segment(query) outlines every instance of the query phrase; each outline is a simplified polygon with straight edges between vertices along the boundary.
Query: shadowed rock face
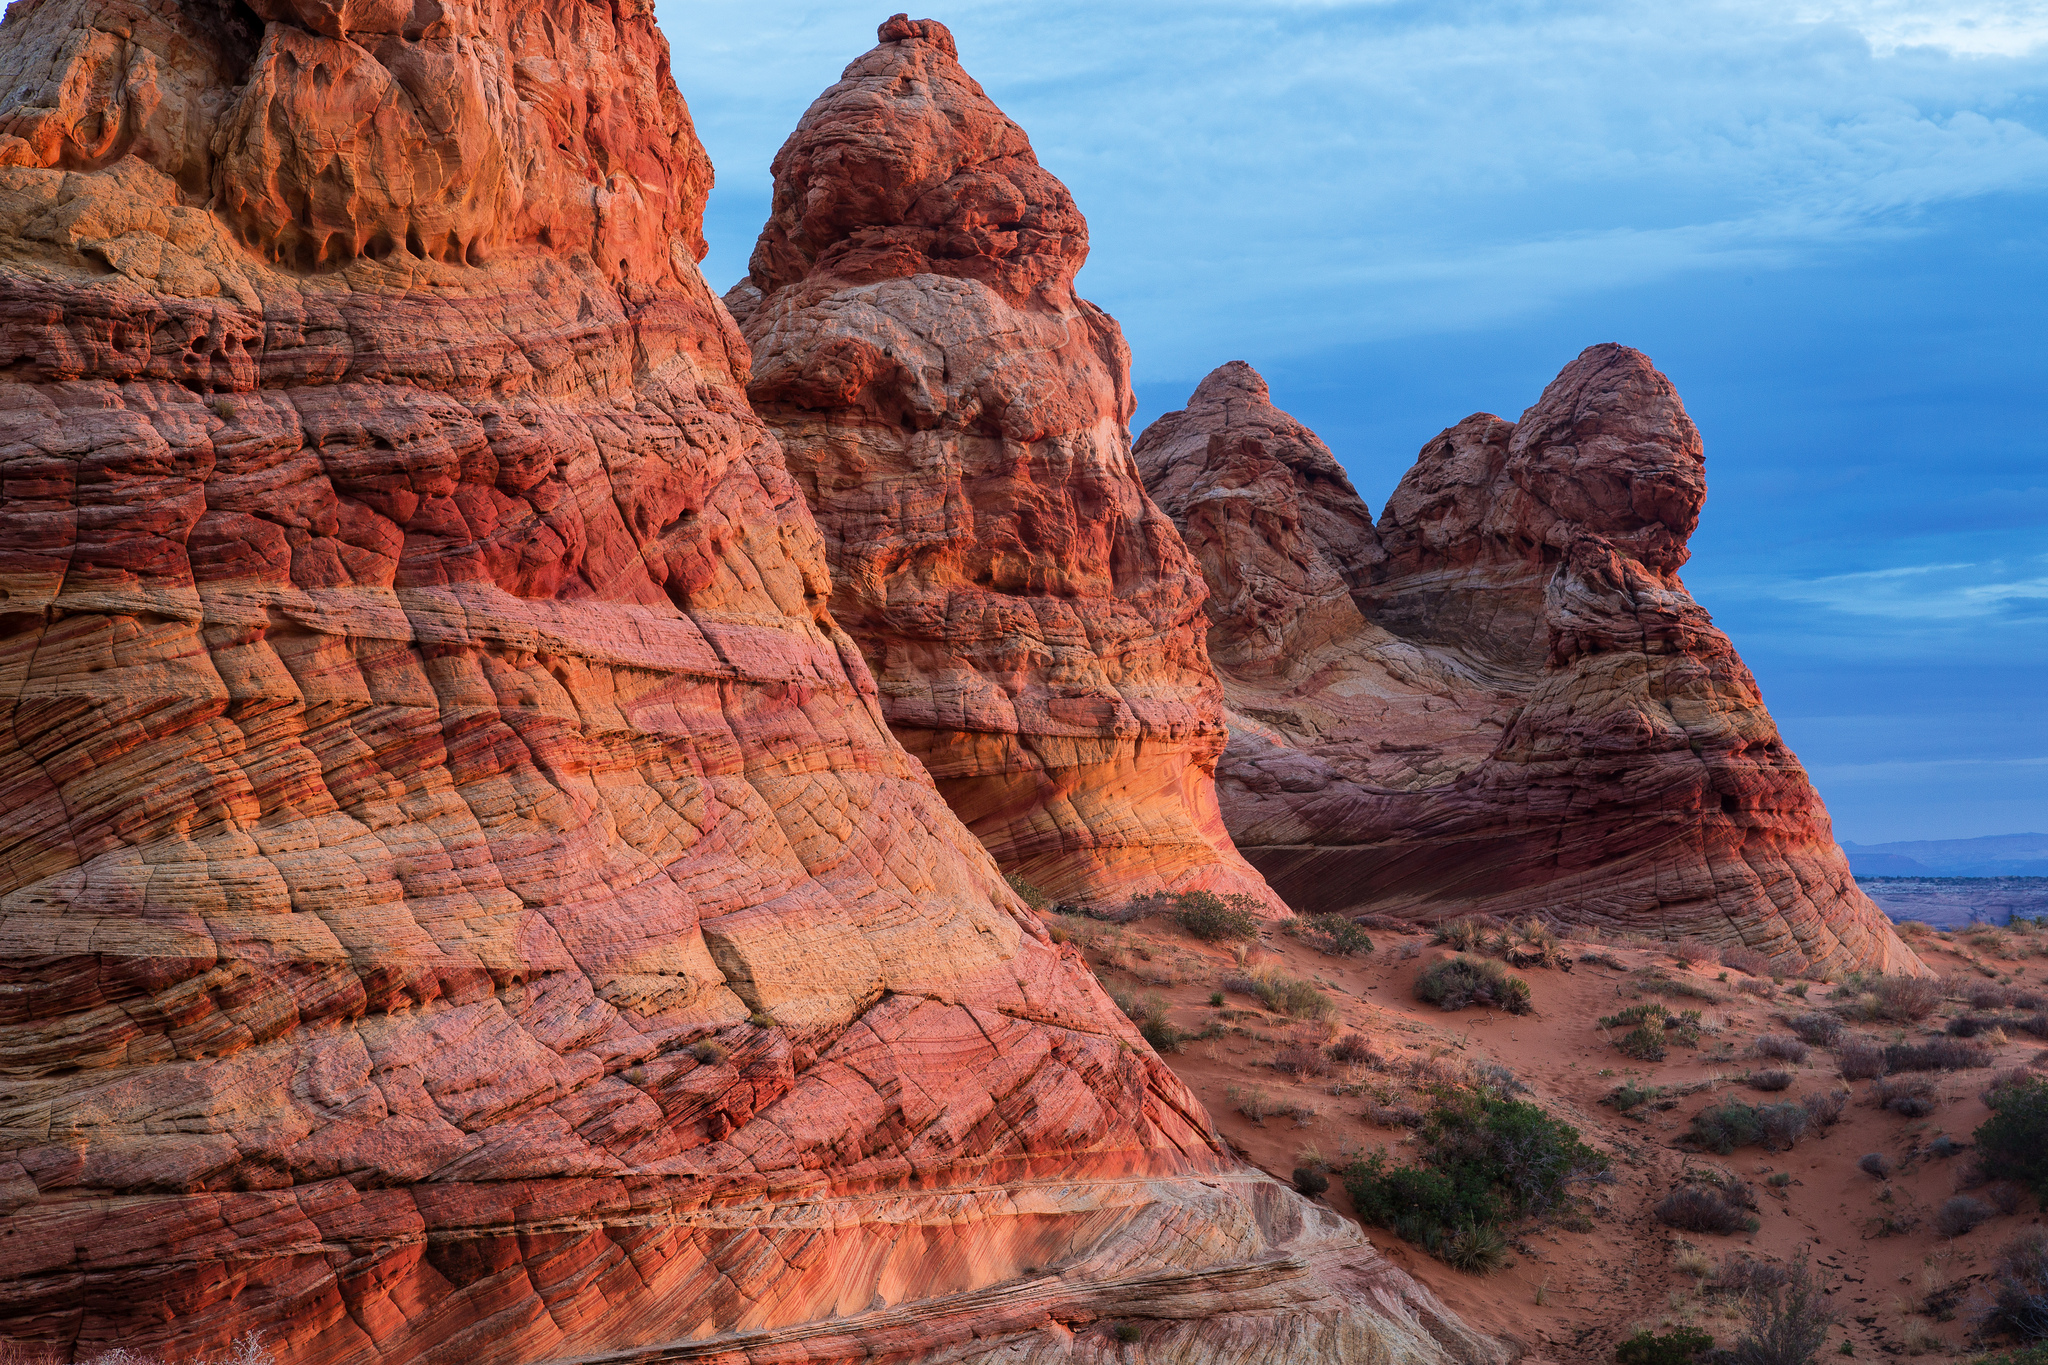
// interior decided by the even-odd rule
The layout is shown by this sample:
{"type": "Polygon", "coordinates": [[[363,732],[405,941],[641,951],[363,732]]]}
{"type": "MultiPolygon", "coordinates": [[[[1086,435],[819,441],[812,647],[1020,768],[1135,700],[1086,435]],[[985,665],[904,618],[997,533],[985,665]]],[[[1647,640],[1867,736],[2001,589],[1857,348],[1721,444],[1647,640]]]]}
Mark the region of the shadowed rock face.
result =
{"type": "Polygon", "coordinates": [[[775,203],[745,280],[726,297],[755,351],[749,396],[776,432],[825,538],[834,583],[832,610],[874,668],[889,724],[1002,866],[1053,895],[1106,901],[1165,886],[1251,893],[1280,906],[1231,846],[1215,804],[1212,769],[1225,741],[1219,690],[1204,652],[1203,581],[1172,524],[1148,499],[1128,453],[1128,352],[1115,321],[1071,292],[1087,250],[1086,225],[1064,186],[1037,164],[1027,139],[961,68],[943,25],[897,18],[882,26],[880,43],[813,104],[775,160],[775,203]]]}
{"type": "Polygon", "coordinates": [[[1198,1103],[1144,1045],[1070,950],[1054,947],[888,729],[861,653],[832,620],[824,545],[773,437],[745,403],[748,349],[695,270],[707,167],[646,6],[366,4],[23,0],[0,30],[0,453],[0,1337],[86,1358],[112,1345],[198,1360],[255,1329],[285,1365],[436,1360],[508,1365],[677,1341],[665,1359],[1093,1359],[1074,1331],[1109,1313],[1147,1320],[1157,1359],[1351,1360],[1363,1344],[1418,1362],[1490,1353],[1340,1220],[1225,1157],[1198,1103]]]}
{"type": "Polygon", "coordinates": [[[1567,921],[1800,954],[1831,967],[1921,968],[1851,877],[1816,792],[1776,731],[1749,671],[1677,577],[1706,494],[1701,439],[1669,382],[1638,351],[1602,344],[1576,358],[1517,424],[1475,414],[1427,444],[1375,526],[1322,443],[1271,404],[1263,380],[1239,361],[1211,373],[1183,411],[1166,414],[1142,435],[1135,452],[1153,497],[1174,517],[1211,583],[1212,643],[1235,720],[1218,787],[1231,836],[1280,893],[1302,912],[1367,911],[1433,919],[1474,912],[1548,912],[1567,921]]]}

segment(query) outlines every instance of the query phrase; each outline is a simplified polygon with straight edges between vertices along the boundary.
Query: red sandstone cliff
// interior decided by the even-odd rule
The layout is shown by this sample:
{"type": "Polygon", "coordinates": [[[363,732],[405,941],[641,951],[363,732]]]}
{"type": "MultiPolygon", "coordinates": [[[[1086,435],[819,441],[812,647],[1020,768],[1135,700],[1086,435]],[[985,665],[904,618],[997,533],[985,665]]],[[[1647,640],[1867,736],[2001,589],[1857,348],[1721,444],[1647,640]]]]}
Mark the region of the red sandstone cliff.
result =
{"type": "Polygon", "coordinates": [[[870,672],[830,614],[825,549],[776,443],[745,402],[748,348],[695,270],[709,172],[646,5],[262,0],[17,0],[0,41],[0,779],[0,1336],[86,1357],[114,1344],[189,1361],[258,1329],[282,1365],[435,1360],[510,1365],[676,1340],[729,1360],[1091,1359],[1106,1316],[1141,1324],[1153,1359],[1344,1359],[1362,1341],[1417,1362],[1490,1353],[1338,1218],[1224,1156],[1199,1105],[1029,914],[886,727],[870,672]]]}
{"type": "Polygon", "coordinates": [[[1283,896],[1302,911],[1364,910],[1435,919],[1466,913],[1546,911],[1563,919],[1801,955],[1826,966],[1921,970],[1882,914],[1856,887],[1818,796],[1771,721],[1750,672],[1678,578],[1706,493],[1701,439],[1668,380],[1639,352],[1608,344],[1587,349],[1516,423],[1475,414],[1427,444],[1375,525],[1324,445],[1273,405],[1258,374],[1236,361],[1205,378],[1185,410],[1165,415],[1142,435],[1135,452],[1151,493],[1175,519],[1211,582],[1212,646],[1237,721],[1220,772],[1220,798],[1233,839],[1283,896]]]}
{"type": "Polygon", "coordinates": [[[811,106],[775,160],[775,207],[754,252],[750,277],[726,296],[754,348],[750,398],[778,435],[824,535],[833,578],[832,610],[872,666],[890,726],[1001,865],[1055,896],[1110,900],[1164,886],[1250,893],[1281,907],[1232,847],[1215,804],[1213,767],[1226,739],[1219,689],[1204,653],[1203,581],[1170,521],[1148,499],[1128,452],[1128,352],[1116,323],[1072,291],[1087,250],[1087,226],[1065,187],[1037,163],[1027,139],[961,68],[944,25],[898,18],[882,26],[881,41],[811,106]]]}

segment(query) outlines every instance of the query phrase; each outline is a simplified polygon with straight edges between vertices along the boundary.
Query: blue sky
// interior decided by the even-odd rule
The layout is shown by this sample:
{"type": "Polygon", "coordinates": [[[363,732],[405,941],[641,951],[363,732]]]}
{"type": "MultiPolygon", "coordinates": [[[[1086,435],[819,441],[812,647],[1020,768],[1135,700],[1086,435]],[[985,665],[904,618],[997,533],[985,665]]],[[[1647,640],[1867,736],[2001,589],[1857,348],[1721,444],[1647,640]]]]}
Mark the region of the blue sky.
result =
{"type": "MultiPolygon", "coordinates": [[[[1815,776],[1842,837],[1863,842],[2048,830],[2048,435],[2039,402],[2048,384],[2048,0],[1751,0],[1557,3],[1180,1],[1170,4],[956,4],[926,12],[954,28],[965,65],[1026,131],[1090,218],[1093,252],[1080,286],[1121,321],[1132,343],[1142,422],[1175,405],[1217,363],[1244,358],[1265,373],[1279,401],[1328,440],[1376,511],[1426,439],[1473,410],[1516,416],[1583,345],[1612,339],[1645,349],[1676,382],[1706,439],[1710,497],[1685,578],[1755,669],[1778,723],[1815,776]]],[[[740,276],[769,202],[768,162],[806,105],[872,42],[886,5],[658,3],[679,80],[718,170],[705,271],[720,289],[740,276]]]]}

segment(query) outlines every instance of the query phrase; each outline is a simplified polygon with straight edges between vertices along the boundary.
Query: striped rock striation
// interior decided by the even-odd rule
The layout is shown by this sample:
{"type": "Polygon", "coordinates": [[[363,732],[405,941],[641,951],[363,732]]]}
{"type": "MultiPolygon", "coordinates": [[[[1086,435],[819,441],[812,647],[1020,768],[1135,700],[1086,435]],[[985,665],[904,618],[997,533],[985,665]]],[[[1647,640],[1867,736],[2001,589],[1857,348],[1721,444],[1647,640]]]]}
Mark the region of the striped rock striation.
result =
{"type": "Polygon", "coordinates": [[[1219,769],[1219,796],[1233,839],[1276,889],[1301,912],[1366,911],[1432,920],[1470,913],[1547,913],[1565,921],[1795,954],[1826,967],[1921,971],[1918,961],[1852,879],[1818,795],[1774,726],[1751,674],[1678,577],[1706,495],[1702,442],[1669,381],[1638,351],[1602,344],[1574,359],[1517,423],[1475,414],[1428,442],[1375,523],[1323,442],[1272,404],[1263,379],[1236,361],[1204,379],[1186,409],[1161,416],[1135,447],[1150,492],[1178,523],[1210,583],[1211,647],[1233,712],[1232,741],[1219,769]]]}
{"type": "Polygon", "coordinates": [[[16,0],[0,36],[0,652],[0,1340],[82,1360],[114,1347],[202,1361],[257,1330],[280,1365],[520,1364],[625,1350],[650,1360],[1095,1360],[1109,1315],[1140,1326],[1152,1360],[1499,1359],[1341,1220],[1228,1157],[1198,1104],[1101,993],[1072,949],[1054,945],[887,727],[868,666],[831,616],[825,547],[773,436],[747,405],[748,347],[695,268],[709,171],[646,4],[16,0]]]}
{"type": "Polygon", "coordinates": [[[882,26],[880,43],[812,104],[774,161],[774,204],[745,279],[726,296],[753,347],[751,401],[776,432],[825,538],[833,579],[832,612],[869,660],[892,730],[933,775],[949,804],[1006,869],[1055,897],[1108,901],[1163,887],[1247,893],[1282,908],[1231,846],[1215,802],[1213,768],[1226,740],[1219,689],[1204,652],[1203,580],[1172,524],[1147,497],[1128,451],[1129,355],[1117,323],[1072,291],[1087,252],[1087,226],[1065,187],[1037,163],[1026,136],[962,69],[944,25],[898,18],[882,26]]]}

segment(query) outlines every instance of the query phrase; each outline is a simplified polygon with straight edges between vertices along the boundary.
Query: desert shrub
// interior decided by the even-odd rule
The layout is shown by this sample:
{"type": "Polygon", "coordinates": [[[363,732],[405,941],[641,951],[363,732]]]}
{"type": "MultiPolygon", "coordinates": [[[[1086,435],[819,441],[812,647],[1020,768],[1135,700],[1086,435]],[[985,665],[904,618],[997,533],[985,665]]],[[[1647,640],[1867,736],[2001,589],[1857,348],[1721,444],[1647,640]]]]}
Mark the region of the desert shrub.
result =
{"type": "Polygon", "coordinates": [[[1886,1179],[1891,1175],[1894,1168],[1890,1159],[1881,1153],[1872,1152],[1865,1155],[1858,1162],[1859,1169],[1877,1179],[1886,1179]]]}
{"type": "Polygon", "coordinates": [[[1373,952],[1373,944],[1365,930],[1354,921],[1340,914],[1291,918],[1282,925],[1283,930],[1320,952],[1334,956],[1348,956],[1373,952]]]}
{"type": "Polygon", "coordinates": [[[1775,989],[1771,981],[1750,977],[1745,977],[1734,982],[1735,989],[1739,992],[1767,998],[1773,995],[1775,989]]]}
{"type": "Polygon", "coordinates": [[[1499,963],[1461,955],[1433,963],[1420,974],[1414,986],[1417,997],[1446,1011],[1455,1011],[1474,1004],[1491,1006],[1512,1014],[1527,1014],[1533,1010],[1528,985],[1521,978],[1511,976],[1499,963]]]}
{"type": "Polygon", "coordinates": [[[1117,1323],[1113,1330],[1113,1335],[1118,1342],[1127,1344],[1139,1341],[1143,1336],[1142,1328],[1138,1324],[1127,1322],[1117,1323]]]}
{"type": "Polygon", "coordinates": [[[1952,1238],[1966,1234],[1993,1216],[1994,1211],[1989,1204],[1968,1195],[1958,1195],[1945,1200],[1934,1216],[1933,1225],[1939,1234],[1952,1238]]]}
{"type": "Polygon", "coordinates": [[[1647,1061],[1660,1061],[1664,1059],[1668,1042],[1698,1047],[1702,1016],[1698,1010],[1688,1010],[1674,1015],[1660,1002],[1641,1002],[1597,1021],[1602,1028],[1628,1030],[1616,1042],[1617,1048],[1630,1057],[1647,1061]]]}
{"type": "Polygon", "coordinates": [[[1484,944],[1486,937],[1486,927],[1472,919],[1468,917],[1451,920],[1435,927],[1432,933],[1432,943],[1448,946],[1460,952],[1468,952],[1480,949],[1484,944]]]}
{"type": "Polygon", "coordinates": [[[693,1058],[701,1064],[714,1066],[723,1064],[728,1058],[729,1054],[726,1048],[714,1040],[704,1039],[691,1046],[690,1051],[693,1058]]]}
{"type": "Polygon", "coordinates": [[[1741,1101],[1732,1100],[1709,1106],[1694,1117],[1687,1138],[1703,1148],[1725,1155],[1742,1146],[1762,1145],[1772,1152],[1792,1147],[1806,1130],[1809,1120],[1804,1105],[1793,1103],[1753,1106],[1741,1101]]]}
{"type": "Polygon", "coordinates": [[[1802,1097],[1800,1101],[1813,1125],[1819,1127],[1830,1127],[1839,1121],[1849,1097],[1846,1091],[1813,1092],[1802,1097]]]}
{"type": "Polygon", "coordinates": [[[1508,1246],[1505,1236],[1495,1227],[1480,1225],[1452,1230],[1441,1238],[1435,1254],[1448,1265],[1466,1272],[1484,1274],[1500,1268],[1506,1261],[1508,1246]]]}
{"type": "Polygon", "coordinates": [[[1311,1019],[1325,1019],[1337,1012],[1334,1003],[1310,982],[1290,975],[1275,967],[1256,974],[1252,979],[1254,993],[1267,1008],[1296,1018],[1311,1019]]]}
{"type": "Polygon", "coordinates": [[[1806,1061],[1809,1054],[1809,1046],[1795,1037],[1784,1035],[1763,1035],[1756,1039],[1753,1047],[1758,1056],[1787,1061],[1797,1064],[1806,1061]]]}
{"type": "Polygon", "coordinates": [[[1700,1354],[1713,1346],[1714,1338],[1692,1327],[1681,1327],[1670,1334],[1660,1335],[1644,1330],[1617,1346],[1614,1358],[1618,1365],[1690,1365],[1700,1354]]]}
{"type": "Polygon", "coordinates": [[[1328,1190],[1330,1183],[1329,1175],[1320,1170],[1309,1167],[1299,1167],[1294,1170],[1292,1177],[1293,1184],[1297,1191],[1309,1197],[1320,1196],[1328,1190]]]}
{"type": "Polygon", "coordinates": [[[2001,1027],[2001,1021],[1991,1017],[1965,1013],[1950,1019],[1944,1029],[1944,1033],[1955,1038],[1972,1038],[2001,1027]]]}
{"type": "Polygon", "coordinates": [[[1472,1064],[1469,1073],[1472,1085],[1489,1090],[1501,1098],[1512,1098],[1515,1094],[1529,1093],[1530,1088],[1515,1075],[1512,1069],[1500,1063],[1481,1061],[1472,1064]]]}
{"type": "Polygon", "coordinates": [[[1218,981],[1224,990],[1246,995],[1257,995],[1257,983],[1251,974],[1243,971],[1226,972],[1218,981]]]}
{"type": "Polygon", "coordinates": [[[1720,965],[1754,976],[1767,976],[1771,974],[1774,959],[1770,955],[1739,945],[1723,949],[1719,956],[1720,965]]]}
{"type": "Polygon", "coordinates": [[[1662,1087],[1640,1087],[1631,1082],[1625,1082],[1607,1096],[1606,1101],[1619,1112],[1624,1114],[1644,1103],[1654,1099],[1662,1093],[1662,1087]]]}
{"type": "Polygon", "coordinates": [[[1810,1365],[1839,1316],[1803,1255],[1789,1266],[1783,1283],[1766,1288],[1751,1289],[1744,1297],[1741,1309],[1745,1330],[1727,1354],[1731,1365],[1810,1365]]]}
{"type": "Polygon", "coordinates": [[[2034,1036],[2048,1038],[2048,1012],[2039,1012],[2013,1021],[2014,1026],[2034,1036]]]}
{"type": "Polygon", "coordinates": [[[2024,1192],[2014,1185],[2002,1181],[1990,1186],[1985,1196],[2001,1216],[2011,1216],[2020,1210],[2024,1202],[2024,1192]]]}
{"type": "Polygon", "coordinates": [[[1111,999],[1138,1028],[1140,1033],[1157,1052],[1177,1052],[1189,1034],[1171,1023],[1168,1015],[1169,1003],[1156,992],[1149,992],[1141,997],[1117,988],[1110,988],[1111,999]]]}
{"type": "Polygon", "coordinates": [[[1275,1069],[1298,1078],[1320,1077],[1329,1074],[1331,1067],[1330,1061],[1319,1048],[1302,1044],[1296,1044],[1281,1049],[1276,1055],[1272,1063],[1275,1069]]]}
{"type": "Polygon", "coordinates": [[[1939,1006],[1945,991],[1940,982],[1926,978],[1902,976],[1883,976],[1871,982],[1869,993],[1874,1002],[1874,1011],[1879,1017],[1897,1022],[1913,1022],[1923,1019],[1939,1006]]]}
{"type": "Polygon", "coordinates": [[[1747,1082],[1752,1088],[1763,1091],[1773,1092],[1787,1089],[1793,1084],[1794,1078],[1793,1073],[1780,1069],[1767,1069],[1750,1073],[1747,1078],[1747,1082]]]}
{"type": "Polygon", "coordinates": [[[1991,1010],[2006,1008],[2013,993],[2007,986],[1992,982],[1969,981],[1962,984],[1954,993],[1960,995],[1972,1009],[1991,1010]]]}
{"type": "Polygon", "coordinates": [[[1996,1288],[1993,1303],[1981,1322],[1988,1333],[2003,1333],[2031,1340],[2048,1340],[2048,1232],[2032,1227],[2002,1246],[1995,1263],[1996,1288]]]}
{"type": "Polygon", "coordinates": [[[1265,1118],[1282,1111],[1263,1090],[1257,1087],[1241,1088],[1233,1086],[1227,1088],[1226,1097],[1235,1109],[1256,1124],[1263,1126],[1265,1118]]]}
{"type": "Polygon", "coordinates": [[[1606,1170],[1607,1159],[1580,1141],[1577,1131],[1531,1104],[1480,1092],[1457,1092],[1444,1087],[1428,1115],[1418,1139],[1419,1166],[1395,1167],[1381,1151],[1347,1169],[1343,1180],[1363,1221],[1390,1229],[1451,1264],[1484,1269],[1497,1262],[1491,1249],[1502,1225],[1512,1218],[1542,1218],[1564,1203],[1574,1187],[1606,1170]]]}
{"type": "Polygon", "coordinates": [[[1843,1079],[1851,1080],[1869,1079],[1883,1075],[1886,1068],[1884,1048],[1864,1040],[1852,1040],[1841,1045],[1837,1050],[1838,1070],[1843,1079]]]}
{"type": "Polygon", "coordinates": [[[1428,1120],[1421,1110],[1406,1104],[1368,1105],[1363,1117],[1381,1127],[1402,1127],[1419,1128],[1428,1120]]]}
{"type": "Polygon", "coordinates": [[[1714,1274],[1713,1288],[1718,1293],[1730,1295],[1745,1295],[1782,1286],[1787,1282],[1790,1273],[1784,1266],[1755,1259],[1748,1255],[1730,1251],[1714,1274]]]}
{"type": "Polygon", "coordinates": [[[1256,898],[1242,894],[1219,896],[1211,892],[1198,890],[1182,893],[1175,897],[1174,918],[1181,928],[1193,937],[1206,942],[1256,940],[1261,925],[1260,904],[1256,898]]]}
{"type": "Polygon", "coordinates": [[[778,1023],[771,1013],[764,1011],[754,1011],[749,1016],[749,1023],[756,1028],[766,1029],[779,1027],[778,1023]]]}
{"type": "Polygon", "coordinates": [[[1873,1082],[1870,1091],[1873,1101],[1881,1108],[1896,1109],[1895,1101],[1906,1099],[1932,1099],[1933,1088],[1927,1080],[1911,1075],[1882,1077],[1873,1082]]]}
{"type": "Polygon", "coordinates": [[[1832,1046],[1841,1035],[1843,1027],[1839,1018],[1833,1014],[1818,1011],[1804,1013],[1794,1016],[1788,1021],[1788,1026],[1794,1035],[1810,1045],[1819,1046],[1832,1046]]]}
{"type": "Polygon", "coordinates": [[[1018,875],[1014,874],[1006,874],[1004,880],[1013,892],[1033,911],[1041,911],[1046,909],[1050,903],[1049,898],[1018,875]]]}
{"type": "Polygon", "coordinates": [[[1351,1032],[1341,1038],[1329,1048],[1329,1054],[1337,1062],[1348,1064],[1374,1064],[1380,1061],[1375,1049],[1361,1033],[1351,1032]]]}
{"type": "Polygon", "coordinates": [[[1756,1221],[1743,1206],[1710,1186],[1688,1184],[1671,1191],[1654,1209],[1656,1217],[1666,1225],[1686,1231],[1724,1235],[1754,1229],[1756,1221]]]}
{"type": "Polygon", "coordinates": [[[1708,943],[1695,937],[1685,936],[1672,941],[1666,945],[1666,952],[1679,964],[1690,967],[1700,962],[1715,960],[1716,950],[1708,943]]]}
{"type": "Polygon", "coordinates": [[[1954,1070],[1990,1066],[1994,1051],[1986,1044],[1955,1038],[1942,1037],[1920,1044],[1898,1043],[1884,1048],[1885,1068],[1891,1072],[1954,1070]]]}
{"type": "Polygon", "coordinates": [[[1980,1165],[1989,1179],[2012,1181],[2029,1189],[2038,1202],[2048,1205],[2048,1078],[2027,1077],[2009,1085],[1993,1088],[1985,1097],[1993,1115],[1974,1133],[1980,1165]]]}

